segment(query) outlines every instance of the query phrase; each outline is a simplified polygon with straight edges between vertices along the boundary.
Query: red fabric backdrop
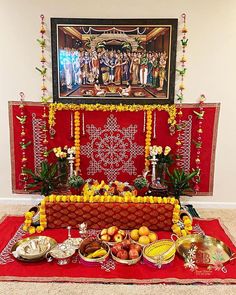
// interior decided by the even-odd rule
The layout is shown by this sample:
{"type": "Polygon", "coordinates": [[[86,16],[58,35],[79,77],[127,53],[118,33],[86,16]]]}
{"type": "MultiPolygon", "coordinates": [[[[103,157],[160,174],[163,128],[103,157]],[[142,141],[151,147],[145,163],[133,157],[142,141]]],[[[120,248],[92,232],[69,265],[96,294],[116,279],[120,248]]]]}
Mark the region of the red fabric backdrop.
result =
{"type": "MultiPolygon", "coordinates": [[[[137,175],[141,174],[144,167],[144,157],[145,135],[143,129],[144,115],[142,111],[136,112],[121,112],[83,111],[84,117],[84,125],[85,135],[82,134],[82,125],[80,134],[81,146],[81,168],[83,177],[109,181],[109,173],[118,180],[132,182],[137,175]],[[112,146],[116,149],[114,161],[114,165],[110,164],[111,159],[108,146],[112,146]]],[[[201,179],[199,195],[212,195],[213,189],[214,167],[216,140],[219,108],[219,104],[205,104],[205,114],[202,127],[203,127],[201,157],[201,179]]],[[[13,192],[22,193],[23,191],[22,183],[19,181],[21,169],[20,129],[21,127],[16,116],[20,116],[19,102],[9,102],[12,167],[12,184],[13,192]]],[[[28,161],[28,167],[34,170],[37,149],[43,143],[39,141],[35,142],[38,135],[39,131],[35,129],[38,121],[33,122],[33,115],[35,120],[42,119],[43,107],[38,103],[27,102],[25,106],[25,111],[27,115],[26,130],[26,138],[33,142],[26,150],[28,161]]],[[[195,168],[196,148],[192,142],[197,139],[197,118],[192,112],[199,109],[197,105],[187,104],[183,108],[183,118],[189,126],[188,131],[185,136],[185,152],[186,156],[185,163],[190,169],[195,168]]],[[[57,111],[56,115],[55,136],[53,140],[49,138],[48,148],[67,145],[74,146],[74,140],[71,136],[71,111],[57,111]]],[[[156,139],[152,139],[152,145],[170,146],[175,153],[176,149],[176,141],[177,133],[171,136],[169,130],[167,122],[168,118],[168,113],[164,111],[156,111],[156,139]]]]}

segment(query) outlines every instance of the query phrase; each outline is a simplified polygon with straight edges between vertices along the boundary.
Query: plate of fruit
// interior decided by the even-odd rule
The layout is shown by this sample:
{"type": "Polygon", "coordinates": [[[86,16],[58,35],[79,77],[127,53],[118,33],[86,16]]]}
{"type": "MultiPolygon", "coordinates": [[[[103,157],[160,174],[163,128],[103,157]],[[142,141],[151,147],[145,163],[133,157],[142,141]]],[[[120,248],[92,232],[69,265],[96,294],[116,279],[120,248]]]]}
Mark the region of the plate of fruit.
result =
{"type": "Polygon", "coordinates": [[[123,241],[112,246],[111,251],[111,255],[114,260],[120,263],[130,265],[137,264],[135,263],[139,262],[142,256],[142,247],[136,243],[133,243],[129,240],[127,239],[123,240],[123,241]]]}
{"type": "Polygon", "coordinates": [[[158,238],[157,234],[149,230],[148,227],[144,226],[142,226],[138,229],[133,229],[130,233],[130,237],[131,241],[136,243],[142,246],[144,246],[154,242],[157,240],[158,240],[158,238]]]}
{"type": "Polygon", "coordinates": [[[89,237],[84,240],[83,241],[80,245],[79,252],[80,257],[85,261],[90,262],[101,262],[105,260],[109,255],[110,251],[109,245],[98,239],[89,237]]]}
{"type": "Polygon", "coordinates": [[[127,232],[124,230],[120,229],[116,226],[110,226],[112,227],[102,229],[99,235],[99,239],[109,244],[109,245],[113,245],[117,243],[122,242],[127,236],[127,232]]]}

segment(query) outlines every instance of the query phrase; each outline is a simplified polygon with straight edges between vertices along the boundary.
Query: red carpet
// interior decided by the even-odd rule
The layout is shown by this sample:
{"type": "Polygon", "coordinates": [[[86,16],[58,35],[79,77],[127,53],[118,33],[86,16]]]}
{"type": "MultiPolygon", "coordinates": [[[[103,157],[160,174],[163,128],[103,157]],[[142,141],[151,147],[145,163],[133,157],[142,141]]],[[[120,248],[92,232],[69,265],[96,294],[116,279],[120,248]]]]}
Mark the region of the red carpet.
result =
{"type": "MultiPolygon", "coordinates": [[[[164,267],[160,270],[145,264],[140,263],[133,266],[126,266],[111,262],[110,266],[116,267],[108,272],[101,268],[104,266],[108,268],[108,264],[95,267],[89,267],[75,261],[66,266],[58,266],[55,262],[49,263],[45,261],[34,263],[24,263],[14,260],[5,247],[12,238],[19,239],[24,234],[19,228],[23,221],[23,217],[7,216],[0,225],[0,281],[22,281],[45,282],[86,282],[111,283],[144,284],[166,283],[189,284],[199,283],[208,284],[219,283],[223,284],[236,283],[236,259],[226,264],[227,272],[218,271],[200,267],[194,271],[185,268],[183,259],[177,255],[174,261],[168,266],[164,267]]],[[[195,219],[194,223],[199,224],[205,233],[223,241],[234,252],[236,252],[236,247],[229,234],[225,228],[218,219],[195,219]]],[[[64,229],[52,229],[46,230],[43,234],[54,238],[59,242],[65,240],[68,232],[64,229]]],[[[159,238],[169,238],[171,233],[165,232],[159,232],[159,238]]],[[[78,237],[77,230],[72,230],[72,237],[78,237]]]]}

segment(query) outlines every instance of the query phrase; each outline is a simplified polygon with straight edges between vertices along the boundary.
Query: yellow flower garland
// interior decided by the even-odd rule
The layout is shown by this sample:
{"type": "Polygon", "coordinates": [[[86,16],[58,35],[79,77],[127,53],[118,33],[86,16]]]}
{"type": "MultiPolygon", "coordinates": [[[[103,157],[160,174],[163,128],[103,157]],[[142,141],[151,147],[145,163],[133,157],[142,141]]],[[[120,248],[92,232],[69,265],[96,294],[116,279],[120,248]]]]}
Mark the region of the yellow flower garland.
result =
{"type": "Polygon", "coordinates": [[[34,226],[32,226],[33,220],[34,212],[30,211],[26,212],[25,215],[25,219],[23,229],[24,230],[29,232],[29,234],[40,233],[47,227],[47,222],[46,218],[45,205],[46,203],[44,198],[41,202],[40,207],[40,225],[36,227],[34,226]]]}
{"type": "Polygon", "coordinates": [[[149,155],[150,151],[151,142],[152,128],[152,112],[153,111],[149,110],[147,112],[147,120],[146,131],[145,148],[145,169],[148,170],[149,164],[149,160],[147,159],[149,155]]]}
{"type": "Polygon", "coordinates": [[[78,172],[80,168],[80,115],[79,111],[76,111],[74,117],[74,144],[76,152],[75,157],[75,168],[76,172],[78,172]]]}
{"type": "Polygon", "coordinates": [[[49,106],[49,126],[51,127],[55,126],[56,122],[56,118],[55,116],[57,111],[65,110],[74,111],[114,111],[118,112],[127,111],[133,112],[142,111],[150,111],[152,112],[153,110],[164,111],[168,112],[169,116],[168,120],[168,124],[173,125],[177,124],[175,120],[176,116],[176,106],[174,105],[121,105],[123,104],[117,105],[113,105],[91,104],[69,104],[55,103],[51,103],[49,106]]]}

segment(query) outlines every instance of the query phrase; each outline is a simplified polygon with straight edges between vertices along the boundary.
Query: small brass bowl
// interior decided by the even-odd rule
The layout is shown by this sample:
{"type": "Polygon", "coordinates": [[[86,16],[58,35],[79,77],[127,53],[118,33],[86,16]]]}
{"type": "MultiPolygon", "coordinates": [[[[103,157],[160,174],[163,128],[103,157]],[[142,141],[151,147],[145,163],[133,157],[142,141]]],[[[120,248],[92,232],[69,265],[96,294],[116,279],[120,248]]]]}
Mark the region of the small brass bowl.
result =
{"type": "Polygon", "coordinates": [[[104,256],[97,258],[88,258],[81,253],[80,248],[78,251],[79,255],[83,261],[84,260],[85,262],[92,263],[101,263],[107,259],[110,253],[110,248],[108,244],[104,242],[102,242],[101,245],[101,247],[105,249],[107,252],[104,256]]]}
{"type": "Polygon", "coordinates": [[[148,260],[148,261],[158,265],[166,264],[170,262],[174,259],[176,251],[175,243],[171,240],[167,239],[162,239],[154,242],[150,244],[145,246],[143,250],[143,254],[144,258],[148,260]]]}

